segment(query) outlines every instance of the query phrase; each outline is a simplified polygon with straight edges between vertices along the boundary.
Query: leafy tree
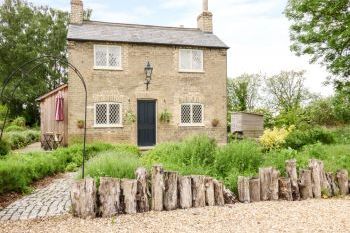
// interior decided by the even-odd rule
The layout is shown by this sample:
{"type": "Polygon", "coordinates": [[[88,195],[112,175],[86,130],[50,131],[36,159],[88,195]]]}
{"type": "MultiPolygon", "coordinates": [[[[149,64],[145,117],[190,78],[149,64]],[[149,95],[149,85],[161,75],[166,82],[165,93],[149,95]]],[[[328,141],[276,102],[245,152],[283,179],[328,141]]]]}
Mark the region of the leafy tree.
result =
{"type": "Polygon", "coordinates": [[[333,99],[333,102],[336,119],[341,123],[350,123],[350,83],[346,83],[348,84],[342,86],[340,90],[337,90],[335,95],[333,99]]]}
{"type": "Polygon", "coordinates": [[[291,39],[293,43],[290,48],[298,55],[308,54],[312,56],[311,63],[318,61],[327,66],[328,70],[335,75],[343,77],[350,77],[350,71],[350,0],[289,0],[285,12],[285,14],[292,23],[290,30],[291,39]]]}
{"type": "Polygon", "coordinates": [[[304,75],[304,71],[297,72],[295,71],[283,71],[278,74],[270,77],[265,78],[265,82],[267,93],[272,97],[268,99],[270,103],[278,112],[286,112],[286,113],[301,107],[302,103],[310,98],[310,92],[305,88],[304,83],[305,79],[304,75]]]}
{"type": "MultiPolygon", "coordinates": [[[[0,78],[1,84],[7,76],[13,72],[17,67],[26,62],[43,55],[63,56],[66,55],[66,40],[69,17],[68,13],[42,6],[36,6],[21,0],[5,0],[0,7],[0,78]]],[[[24,115],[30,123],[37,121],[38,117],[38,107],[34,100],[35,98],[60,84],[66,80],[66,67],[54,62],[47,62],[41,65],[36,63],[22,72],[29,74],[21,79],[23,74],[17,74],[11,84],[6,95],[9,99],[8,106],[12,116],[24,115]],[[14,97],[11,97],[10,92],[18,83],[20,85],[14,97]]]]}

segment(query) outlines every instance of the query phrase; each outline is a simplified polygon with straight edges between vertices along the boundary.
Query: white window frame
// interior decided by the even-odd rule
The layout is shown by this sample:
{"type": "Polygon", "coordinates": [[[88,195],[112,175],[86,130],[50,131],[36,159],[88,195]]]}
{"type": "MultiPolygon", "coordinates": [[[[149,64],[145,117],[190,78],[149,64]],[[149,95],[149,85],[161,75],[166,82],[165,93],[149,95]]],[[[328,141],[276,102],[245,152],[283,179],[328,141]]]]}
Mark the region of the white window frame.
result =
{"type": "Polygon", "coordinates": [[[123,70],[122,65],[122,48],[121,46],[111,45],[105,45],[95,44],[94,47],[94,55],[93,53],[94,59],[94,69],[111,70],[123,70]],[[102,48],[106,48],[106,53],[107,59],[106,57],[107,65],[108,66],[100,66],[96,65],[96,48],[98,48],[98,47],[102,48]],[[119,48],[119,55],[120,61],[119,59],[120,66],[109,66],[109,55],[108,57],[109,52],[109,48],[119,48]]]}
{"type": "Polygon", "coordinates": [[[180,106],[180,126],[193,127],[204,126],[204,105],[200,103],[182,103],[180,106]],[[193,106],[196,105],[200,105],[202,108],[202,122],[200,123],[193,123],[193,106]],[[190,105],[190,123],[182,123],[182,106],[185,105],[190,105]]]}
{"type": "Polygon", "coordinates": [[[122,103],[116,102],[97,102],[95,103],[94,104],[94,127],[97,128],[118,128],[123,127],[122,109],[122,103]],[[107,124],[97,124],[96,119],[96,105],[98,105],[99,104],[106,104],[107,106],[107,124]],[[118,104],[119,106],[119,113],[120,123],[118,124],[109,124],[109,120],[110,116],[109,112],[110,110],[110,105],[112,104],[118,104]]]}
{"type": "Polygon", "coordinates": [[[199,73],[203,73],[204,71],[204,51],[199,49],[179,49],[179,71],[182,72],[188,72],[199,73]],[[181,66],[181,55],[182,51],[190,51],[191,53],[191,60],[190,58],[191,64],[191,69],[183,69],[181,66]],[[201,51],[202,67],[199,69],[193,69],[193,51],[201,51]]]}

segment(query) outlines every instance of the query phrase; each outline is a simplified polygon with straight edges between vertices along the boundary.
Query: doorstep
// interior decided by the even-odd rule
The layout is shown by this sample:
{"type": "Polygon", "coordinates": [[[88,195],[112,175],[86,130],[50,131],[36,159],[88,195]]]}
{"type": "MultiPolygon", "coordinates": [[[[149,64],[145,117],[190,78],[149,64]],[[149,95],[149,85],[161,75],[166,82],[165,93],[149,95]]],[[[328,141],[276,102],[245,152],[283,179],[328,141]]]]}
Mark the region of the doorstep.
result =
{"type": "Polygon", "coordinates": [[[142,152],[148,151],[154,149],[155,146],[139,146],[139,150],[142,152]]]}

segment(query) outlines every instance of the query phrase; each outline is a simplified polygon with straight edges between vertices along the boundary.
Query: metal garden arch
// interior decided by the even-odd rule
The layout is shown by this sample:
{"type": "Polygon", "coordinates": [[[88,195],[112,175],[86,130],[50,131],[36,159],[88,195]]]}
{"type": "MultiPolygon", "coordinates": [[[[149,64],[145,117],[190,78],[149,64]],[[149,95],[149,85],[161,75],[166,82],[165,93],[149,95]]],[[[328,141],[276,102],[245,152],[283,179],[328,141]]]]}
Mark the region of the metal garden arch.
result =
{"type": "MultiPolygon", "coordinates": [[[[26,77],[37,68],[42,65],[48,62],[55,62],[66,65],[73,70],[80,80],[83,85],[84,90],[85,94],[85,102],[84,119],[85,123],[84,125],[83,148],[83,155],[82,174],[82,178],[84,178],[85,169],[86,149],[86,135],[87,131],[86,127],[87,115],[87,88],[85,80],[83,76],[77,68],[67,60],[67,58],[63,56],[61,57],[49,55],[45,55],[33,59],[26,62],[21,65],[14,70],[3,82],[0,94],[0,102],[5,103],[9,99],[4,96],[5,91],[8,85],[13,78],[16,74],[20,74],[21,78],[15,85],[13,89],[10,94],[12,98],[22,83],[24,77],[26,77]],[[25,68],[34,63],[38,63],[27,72],[23,72],[25,68]]],[[[0,142],[3,136],[3,132],[5,127],[9,112],[8,108],[6,113],[5,118],[1,127],[0,138],[0,142]]]]}

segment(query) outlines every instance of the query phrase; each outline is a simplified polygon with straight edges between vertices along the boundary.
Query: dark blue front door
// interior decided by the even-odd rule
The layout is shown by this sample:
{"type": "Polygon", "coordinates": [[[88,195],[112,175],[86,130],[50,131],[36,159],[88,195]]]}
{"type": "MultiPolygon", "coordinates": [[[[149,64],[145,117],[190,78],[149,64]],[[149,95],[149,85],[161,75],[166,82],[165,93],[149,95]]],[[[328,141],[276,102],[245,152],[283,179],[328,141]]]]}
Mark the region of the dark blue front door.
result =
{"type": "Polygon", "coordinates": [[[137,115],[138,123],[138,145],[141,146],[154,146],[156,143],[156,102],[152,100],[139,100],[137,105],[138,105],[137,115]]]}

